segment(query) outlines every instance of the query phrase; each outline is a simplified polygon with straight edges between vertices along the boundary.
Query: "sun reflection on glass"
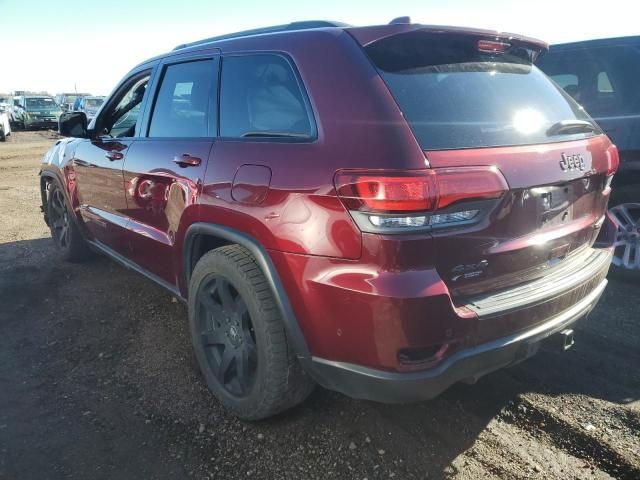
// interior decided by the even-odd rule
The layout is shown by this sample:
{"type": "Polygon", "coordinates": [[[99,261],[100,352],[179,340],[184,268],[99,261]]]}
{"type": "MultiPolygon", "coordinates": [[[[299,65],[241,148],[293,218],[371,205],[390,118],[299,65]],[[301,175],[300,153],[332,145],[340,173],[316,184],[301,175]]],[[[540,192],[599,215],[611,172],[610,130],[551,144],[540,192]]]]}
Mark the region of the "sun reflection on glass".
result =
{"type": "Polygon", "coordinates": [[[513,127],[519,132],[525,134],[530,134],[540,130],[545,122],[544,116],[538,110],[527,108],[529,109],[523,109],[516,112],[513,118],[513,127]]]}

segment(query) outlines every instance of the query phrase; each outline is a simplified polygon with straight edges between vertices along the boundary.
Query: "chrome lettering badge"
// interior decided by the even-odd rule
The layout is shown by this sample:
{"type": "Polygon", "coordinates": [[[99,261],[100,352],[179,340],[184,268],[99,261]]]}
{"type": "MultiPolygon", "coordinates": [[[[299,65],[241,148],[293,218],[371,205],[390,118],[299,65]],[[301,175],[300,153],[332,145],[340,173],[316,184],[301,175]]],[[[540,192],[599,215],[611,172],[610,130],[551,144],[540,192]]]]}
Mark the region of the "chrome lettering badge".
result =
{"type": "Polygon", "coordinates": [[[585,169],[585,160],[581,154],[577,154],[569,155],[562,153],[561,155],[562,159],[559,163],[562,170],[567,171],[577,170],[584,171],[585,169]]]}
{"type": "Polygon", "coordinates": [[[481,276],[489,265],[488,261],[484,259],[476,263],[457,265],[451,271],[451,280],[455,282],[459,280],[474,278],[481,276]]]}

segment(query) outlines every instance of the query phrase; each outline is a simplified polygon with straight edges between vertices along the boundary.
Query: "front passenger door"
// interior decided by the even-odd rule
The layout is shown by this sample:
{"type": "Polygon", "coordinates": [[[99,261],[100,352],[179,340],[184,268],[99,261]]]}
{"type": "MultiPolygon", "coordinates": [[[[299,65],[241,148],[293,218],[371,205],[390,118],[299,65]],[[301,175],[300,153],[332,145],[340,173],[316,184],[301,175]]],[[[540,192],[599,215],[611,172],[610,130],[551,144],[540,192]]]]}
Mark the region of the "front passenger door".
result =
{"type": "Polygon", "coordinates": [[[146,89],[150,76],[150,71],[146,70],[133,75],[116,93],[102,114],[95,122],[95,135],[93,139],[80,142],[76,149],[73,164],[76,181],[80,214],[93,240],[102,246],[124,255],[129,254],[129,245],[126,232],[128,221],[124,182],[122,170],[125,157],[136,135],[136,126],[140,117],[146,94],[146,89]]]}

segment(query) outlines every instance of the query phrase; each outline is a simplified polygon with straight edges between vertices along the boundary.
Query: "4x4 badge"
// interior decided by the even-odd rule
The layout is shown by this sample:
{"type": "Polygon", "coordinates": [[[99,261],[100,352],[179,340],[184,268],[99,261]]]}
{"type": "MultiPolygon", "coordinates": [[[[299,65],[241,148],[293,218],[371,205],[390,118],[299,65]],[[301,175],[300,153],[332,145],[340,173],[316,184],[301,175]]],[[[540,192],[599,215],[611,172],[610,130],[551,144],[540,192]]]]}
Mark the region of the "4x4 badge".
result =
{"type": "Polygon", "coordinates": [[[559,163],[561,168],[563,171],[580,170],[582,171],[585,170],[585,160],[581,154],[568,155],[564,153],[561,154],[562,159],[559,163]]]}

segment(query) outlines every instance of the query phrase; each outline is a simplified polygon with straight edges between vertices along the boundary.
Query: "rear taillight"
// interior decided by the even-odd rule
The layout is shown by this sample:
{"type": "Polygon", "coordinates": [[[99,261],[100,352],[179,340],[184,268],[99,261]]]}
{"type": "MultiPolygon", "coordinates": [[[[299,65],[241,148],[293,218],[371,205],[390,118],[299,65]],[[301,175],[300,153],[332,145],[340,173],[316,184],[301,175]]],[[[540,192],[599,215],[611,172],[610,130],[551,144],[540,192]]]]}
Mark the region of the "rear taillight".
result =
{"type": "Polygon", "coordinates": [[[606,152],[607,158],[607,170],[606,175],[609,176],[613,175],[618,169],[620,161],[619,158],[619,153],[617,147],[614,145],[610,145],[606,152]]]}
{"type": "Polygon", "coordinates": [[[336,186],[338,194],[349,210],[386,213],[394,212],[399,213],[431,210],[435,207],[437,199],[435,175],[433,169],[413,172],[383,173],[344,172],[337,175],[336,180],[336,186]]]}
{"type": "Polygon", "coordinates": [[[497,168],[493,167],[470,167],[466,168],[457,168],[436,170],[438,189],[438,197],[437,208],[441,209],[449,206],[461,201],[499,198],[508,188],[506,181],[497,168]]]}
{"type": "Polygon", "coordinates": [[[479,221],[484,217],[483,212],[494,204],[493,200],[500,198],[509,187],[499,171],[493,167],[465,167],[461,168],[431,169],[411,171],[376,171],[372,172],[352,171],[340,171],[336,176],[336,192],[363,231],[388,232],[405,231],[409,229],[439,228],[465,225],[479,221]]]}

